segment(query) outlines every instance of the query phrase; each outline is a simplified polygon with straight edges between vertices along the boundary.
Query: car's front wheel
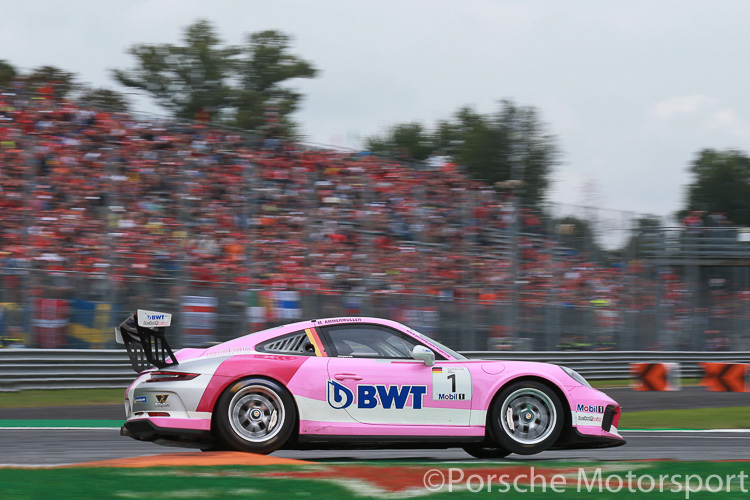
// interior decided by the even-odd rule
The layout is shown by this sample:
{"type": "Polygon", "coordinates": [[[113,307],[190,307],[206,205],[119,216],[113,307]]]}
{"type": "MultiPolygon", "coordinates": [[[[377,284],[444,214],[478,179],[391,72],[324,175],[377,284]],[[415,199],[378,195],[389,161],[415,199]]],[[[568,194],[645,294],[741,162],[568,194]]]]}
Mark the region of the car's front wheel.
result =
{"type": "Polygon", "coordinates": [[[500,448],[519,454],[526,455],[536,454],[546,449],[556,441],[560,434],[564,423],[563,406],[555,392],[544,384],[534,381],[520,381],[509,385],[502,390],[495,399],[490,410],[490,425],[492,433],[500,448]]]}
{"type": "Polygon", "coordinates": [[[230,447],[240,451],[267,454],[279,449],[291,436],[296,418],[296,410],[292,396],[284,387],[274,381],[258,378],[249,378],[234,383],[223,392],[216,405],[216,420],[218,437],[230,447]]]}

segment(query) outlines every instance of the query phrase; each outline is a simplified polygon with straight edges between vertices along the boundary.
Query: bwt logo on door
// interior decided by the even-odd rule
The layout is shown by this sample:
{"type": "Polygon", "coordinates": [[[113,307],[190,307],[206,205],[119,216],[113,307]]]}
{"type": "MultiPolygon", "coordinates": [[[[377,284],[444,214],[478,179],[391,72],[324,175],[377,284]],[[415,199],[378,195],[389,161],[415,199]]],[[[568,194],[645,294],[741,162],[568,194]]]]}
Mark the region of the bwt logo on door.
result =
{"type": "MultiPolygon", "coordinates": [[[[405,409],[410,395],[412,395],[412,409],[422,409],[424,396],[427,391],[427,387],[406,385],[401,386],[369,385],[363,384],[357,386],[357,399],[356,404],[357,408],[370,409],[380,406],[385,409],[405,409]]],[[[345,409],[354,403],[354,394],[351,389],[335,381],[329,380],[328,385],[327,399],[330,406],[335,409],[345,409]]]]}
{"type": "Polygon", "coordinates": [[[328,402],[331,407],[335,409],[344,409],[351,405],[353,401],[353,392],[348,388],[342,384],[338,383],[339,382],[328,380],[328,402]]]}

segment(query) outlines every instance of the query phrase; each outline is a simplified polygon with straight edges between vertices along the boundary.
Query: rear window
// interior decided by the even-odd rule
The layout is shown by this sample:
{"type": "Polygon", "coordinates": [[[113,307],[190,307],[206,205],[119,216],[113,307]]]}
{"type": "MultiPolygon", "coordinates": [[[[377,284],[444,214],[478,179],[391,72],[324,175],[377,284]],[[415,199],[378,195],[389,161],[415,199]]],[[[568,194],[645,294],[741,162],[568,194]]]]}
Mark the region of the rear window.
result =
{"type": "Polygon", "coordinates": [[[281,354],[286,354],[310,356],[316,356],[314,346],[310,341],[305,331],[299,331],[269,340],[257,346],[257,351],[262,352],[281,354]]]}

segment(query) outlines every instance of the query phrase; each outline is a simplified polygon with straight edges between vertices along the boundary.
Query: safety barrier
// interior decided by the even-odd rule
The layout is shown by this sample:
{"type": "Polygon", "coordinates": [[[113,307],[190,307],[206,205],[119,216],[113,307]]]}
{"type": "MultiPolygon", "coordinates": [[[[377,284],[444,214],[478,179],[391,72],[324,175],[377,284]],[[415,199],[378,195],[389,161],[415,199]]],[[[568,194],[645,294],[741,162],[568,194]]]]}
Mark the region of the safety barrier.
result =
{"type": "Polygon", "coordinates": [[[701,384],[706,386],[707,390],[712,391],[739,392],[749,392],[747,381],[747,376],[750,365],[743,363],[726,363],[704,362],[699,364],[701,365],[705,373],[704,379],[702,380],[701,384]]]}
{"type": "Polygon", "coordinates": [[[126,350],[52,349],[1,349],[0,354],[0,392],[16,391],[30,389],[125,388],[135,377],[126,350]]]}
{"type": "MultiPolygon", "coordinates": [[[[16,391],[29,389],[112,388],[125,388],[135,377],[125,350],[109,349],[105,350],[51,349],[0,349],[0,392],[16,391]]],[[[498,360],[517,360],[547,362],[564,365],[574,369],[588,379],[594,380],[611,379],[630,379],[630,363],[680,363],[682,378],[700,378],[704,374],[699,362],[726,363],[750,363],[750,352],[686,352],[680,351],[658,352],[630,351],[549,351],[543,352],[493,351],[487,352],[473,351],[462,353],[470,358],[498,360]]]]}
{"type": "Polygon", "coordinates": [[[631,363],[630,368],[632,380],[631,384],[634,390],[643,391],[675,391],[681,389],[680,367],[680,363],[631,363]]]}

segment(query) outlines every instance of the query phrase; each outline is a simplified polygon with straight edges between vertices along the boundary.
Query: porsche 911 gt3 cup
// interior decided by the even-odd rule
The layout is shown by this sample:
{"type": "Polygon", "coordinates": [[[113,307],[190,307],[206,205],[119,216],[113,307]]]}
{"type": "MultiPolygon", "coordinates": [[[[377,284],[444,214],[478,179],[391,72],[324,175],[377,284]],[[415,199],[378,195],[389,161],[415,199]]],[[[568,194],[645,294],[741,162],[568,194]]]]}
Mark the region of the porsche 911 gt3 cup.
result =
{"type": "Polygon", "coordinates": [[[173,352],[165,339],[165,330],[171,323],[171,314],[139,309],[116,328],[116,340],[126,345],[133,367],[140,374],[125,392],[126,421],[120,433],[138,439],[163,444],[270,453],[280,448],[385,447],[461,447],[478,458],[503,457],[511,453],[530,455],[548,449],[622,446],[625,442],[617,430],[621,409],[613,399],[593,388],[574,370],[551,364],[517,361],[471,360],[408,327],[394,321],[364,317],[331,318],[299,322],[254,333],[204,349],[188,348],[173,352]]]}

